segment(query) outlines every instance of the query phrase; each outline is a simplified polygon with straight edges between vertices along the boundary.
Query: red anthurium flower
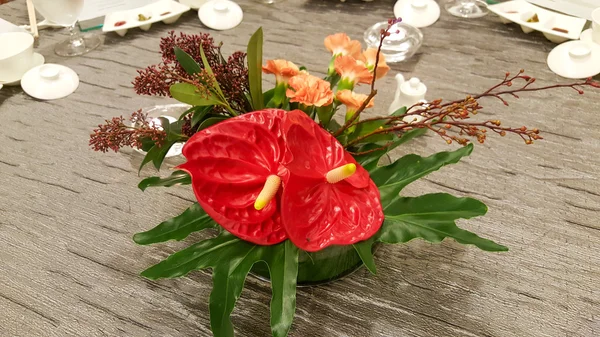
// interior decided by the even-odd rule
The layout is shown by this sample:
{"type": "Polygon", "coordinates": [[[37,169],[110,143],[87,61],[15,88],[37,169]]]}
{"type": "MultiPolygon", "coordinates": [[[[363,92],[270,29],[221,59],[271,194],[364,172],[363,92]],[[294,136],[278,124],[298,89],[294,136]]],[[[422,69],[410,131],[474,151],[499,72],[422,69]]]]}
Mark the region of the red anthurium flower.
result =
{"type": "Polygon", "coordinates": [[[367,173],[330,133],[323,129],[303,112],[296,110],[286,114],[283,120],[283,131],[289,157],[285,163],[290,174],[282,194],[281,207],[281,215],[288,238],[298,247],[307,251],[318,251],[330,245],[348,245],[369,238],[379,230],[384,218],[378,189],[367,173]]]}
{"type": "Polygon", "coordinates": [[[228,231],[240,238],[257,244],[266,245],[279,243],[287,238],[283,228],[278,207],[281,181],[286,179],[287,170],[280,164],[285,153],[281,128],[282,118],[286,112],[278,109],[266,109],[226,120],[197,133],[187,141],[182,151],[188,161],[178,167],[191,175],[193,190],[200,205],[215,221],[228,231]]]}

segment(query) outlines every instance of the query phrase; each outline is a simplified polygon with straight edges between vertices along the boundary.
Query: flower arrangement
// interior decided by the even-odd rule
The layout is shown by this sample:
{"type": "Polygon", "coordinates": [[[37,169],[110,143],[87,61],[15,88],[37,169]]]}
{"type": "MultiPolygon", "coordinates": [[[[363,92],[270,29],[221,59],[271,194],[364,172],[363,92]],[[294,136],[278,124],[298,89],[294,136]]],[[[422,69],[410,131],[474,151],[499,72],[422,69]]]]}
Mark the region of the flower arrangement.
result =
{"type": "MultiPolygon", "coordinates": [[[[412,197],[400,196],[402,189],[415,180],[471,154],[474,140],[483,143],[490,131],[500,135],[515,134],[529,144],[542,138],[538,129],[525,127],[505,127],[499,120],[473,121],[473,117],[481,110],[480,99],[493,97],[508,105],[506,98],[526,92],[565,87],[581,92],[583,87],[600,87],[598,83],[590,80],[540,87],[534,86],[535,79],[519,71],[516,75],[506,74],[503,80],[482,93],[453,101],[436,100],[402,108],[387,116],[360,118],[363,111],[374,106],[375,82],[390,70],[378,48],[361,51],[361,44],[342,33],[326,37],[325,46],[332,54],[325,78],[316,77],[288,60],[262,60],[262,32],[261,28],[251,36],[246,53],[238,52],[225,59],[211,37],[206,35],[171,34],[161,41],[162,63],[140,71],[133,84],[138,94],[170,96],[191,106],[175,123],[160,117],[160,123],[151,122],[142,111],[135,112],[128,124],[123,117],[113,118],[94,130],[89,142],[93,149],[104,152],[130,146],[147,151],[140,168],[151,162],[159,170],[169,148],[181,141],[186,161],[167,177],[149,177],[139,183],[141,190],[154,186],[191,185],[198,201],[181,214],[145,232],[135,234],[134,241],[142,245],[184,239],[194,232],[213,229],[215,236],[195,243],[142,272],[142,276],[152,279],[181,277],[195,270],[212,269],[213,285],[209,304],[211,328],[216,337],[234,336],[234,329],[230,317],[249,272],[269,280],[272,288],[271,313],[272,336],[285,337],[293,322],[297,286],[331,281],[363,265],[375,275],[374,248],[379,244],[406,243],[417,238],[436,243],[448,238],[492,252],[507,251],[506,247],[458,227],[454,221],[484,215],[488,208],[478,200],[441,193],[412,197]],[[438,135],[449,144],[456,142],[463,147],[425,157],[407,155],[385,165],[381,160],[389,151],[428,131],[438,135]],[[275,75],[275,88],[262,91],[262,73],[275,75]],[[355,89],[362,84],[371,86],[369,95],[358,94],[355,89]],[[343,105],[346,109],[343,118],[334,118],[343,105]]],[[[388,29],[381,32],[381,42],[392,33],[389,29],[399,20],[390,20],[388,29]]]]}

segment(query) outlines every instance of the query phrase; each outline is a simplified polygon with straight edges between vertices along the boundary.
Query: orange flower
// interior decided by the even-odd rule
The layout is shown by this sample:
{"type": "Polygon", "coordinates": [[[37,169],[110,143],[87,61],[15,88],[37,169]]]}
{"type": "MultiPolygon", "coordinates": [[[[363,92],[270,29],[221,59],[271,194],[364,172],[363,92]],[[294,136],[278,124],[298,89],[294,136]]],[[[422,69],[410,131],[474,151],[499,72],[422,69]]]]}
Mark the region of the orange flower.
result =
{"type": "Polygon", "coordinates": [[[324,41],[325,46],[334,56],[345,55],[349,55],[355,57],[359,57],[361,50],[361,44],[359,41],[350,39],[347,34],[343,33],[338,33],[336,34],[327,36],[324,41]]]}
{"type": "Polygon", "coordinates": [[[267,60],[266,65],[262,67],[263,72],[269,74],[274,74],[276,77],[276,83],[287,83],[290,78],[296,75],[300,72],[298,66],[291,62],[286,60],[278,59],[276,60],[267,60]]]}
{"type": "Polygon", "coordinates": [[[333,93],[330,87],[330,83],[315,76],[306,74],[300,74],[291,78],[290,77],[288,84],[291,89],[287,89],[286,96],[290,98],[290,102],[297,102],[309,106],[313,105],[319,107],[328,105],[333,102],[333,93]]]}
{"type": "MultiPolygon", "coordinates": [[[[362,105],[368,96],[363,94],[359,94],[354,92],[350,90],[341,90],[336,93],[336,99],[346,106],[348,111],[357,111],[362,105]]],[[[371,99],[369,103],[367,104],[366,108],[371,108],[374,104],[374,99],[371,99]]]]}
{"type": "MultiPolygon", "coordinates": [[[[360,58],[360,60],[364,62],[366,66],[370,71],[374,71],[376,61],[377,53],[377,49],[369,48],[363,52],[360,58]]],[[[386,75],[391,68],[386,64],[384,55],[380,53],[379,60],[377,64],[377,68],[376,79],[379,79],[386,75]]]]}
{"type": "Polygon", "coordinates": [[[370,84],[373,78],[365,63],[350,56],[346,55],[347,56],[341,56],[335,59],[334,63],[335,69],[342,79],[348,82],[353,83],[363,83],[370,84]]]}

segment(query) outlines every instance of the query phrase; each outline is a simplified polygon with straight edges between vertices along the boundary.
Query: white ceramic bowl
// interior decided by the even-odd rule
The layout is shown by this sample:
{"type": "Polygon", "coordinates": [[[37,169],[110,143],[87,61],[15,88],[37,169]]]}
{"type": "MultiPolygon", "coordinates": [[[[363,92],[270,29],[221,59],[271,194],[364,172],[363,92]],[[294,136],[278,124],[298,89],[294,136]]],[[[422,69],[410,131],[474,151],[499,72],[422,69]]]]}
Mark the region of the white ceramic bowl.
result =
{"type": "Polygon", "coordinates": [[[26,72],[30,69],[33,62],[33,47],[34,39],[29,33],[21,32],[12,32],[8,33],[0,34],[0,82],[11,82],[19,80],[23,75],[26,72]]]}

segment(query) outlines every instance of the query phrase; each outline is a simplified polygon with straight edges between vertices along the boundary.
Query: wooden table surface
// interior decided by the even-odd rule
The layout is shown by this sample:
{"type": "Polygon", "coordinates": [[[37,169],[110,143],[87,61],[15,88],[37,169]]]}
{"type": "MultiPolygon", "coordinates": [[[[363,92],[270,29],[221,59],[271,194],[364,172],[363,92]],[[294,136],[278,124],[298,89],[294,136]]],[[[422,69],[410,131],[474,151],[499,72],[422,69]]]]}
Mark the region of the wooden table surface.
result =
{"type": "MultiPolygon", "coordinates": [[[[1,89],[0,98],[0,337],[100,336],[210,336],[208,313],[211,274],[197,271],[186,278],[153,282],[142,279],[137,273],[194,240],[143,247],[133,244],[132,234],[150,228],[185,209],[194,199],[190,188],[150,189],[143,193],[137,187],[140,156],[130,151],[105,154],[92,152],[87,144],[92,127],[113,116],[125,115],[141,107],[173,103],[171,99],[135,96],[131,83],[138,69],[159,62],[158,39],[172,29],[189,33],[211,32],[217,41],[223,40],[225,54],[244,49],[250,34],[262,25],[265,33],[265,58],[287,58],[317,73],[325,69],[330,56],[322,46],[325,35],[343,31],[360,41],[365,28],[392,15],[392,0],[338,2],[333,0],[290,0],[274,5],[241,0],[245,20],[235,29],[222,32],[211,31],[202,26],[193,11],[186,14],[174,25],[154,24],[150,31],[131,30],[125,37],[107,33],[102,47],[82,57],[64,58],[53,55],[53,45],[66,37],[66,30],[42,30],[39,51],[50,62],[71,66],[80,76],[80,88],[68,98],[45,102],[30,98],[18,87],[1,89]]],[[[290,337],[511,336],[600,336],[600,138],[598,112],[600,92],[589,92],[582,96],[566,90],[531,94],[505,108],[495,100],[485,100],[484,118],[497,118],[513,126],[527,125],[541,129],[546,140],[527,147],[518,137],[490,137],[485,145],[478,145],[470,158],[433,174],[405,189],[407,196],[441,191],[478,198],[489,205],[489,215],[460,223],[464,227],[510,247],[507,253],[487,253],[449,241],[434,246],[417,240],[402,246],[386,246],[377,252],[378,276],[372,276],[364,269],[332,285],[298,289],[297,312],[290,337]]],[[[452,17],[442,9],[441,19],[423,31],[425,41],[417,56],[406,62],[392,65],[392,72],[421,78],[428,87],[428,98],[455,98],[490,87],[506,72],[524,68],[541,82],[556,83],[563,80],[548,70],[544,60],[554,45],[539,34],[523,34],[518,26],[501,24],[495,16],[469,20],[452,17]]],[[[269,336],[268,313],[270,286],[250,277],[232,318],[241,337],[269,336]]],[[[413,152],[424,155],[449,148],[440,138],[429,135],[402,147],[394,155],[413,152]]],[[[24,0],[0,6],[0,17],[18,24],[28,24],[24,0]]],[[[390,76],[380,82],[374,113],[383,113],[393,98],[394,78],[390,76]]],[[[142,175],[154,174],[149,168],[142,175]]]]}

